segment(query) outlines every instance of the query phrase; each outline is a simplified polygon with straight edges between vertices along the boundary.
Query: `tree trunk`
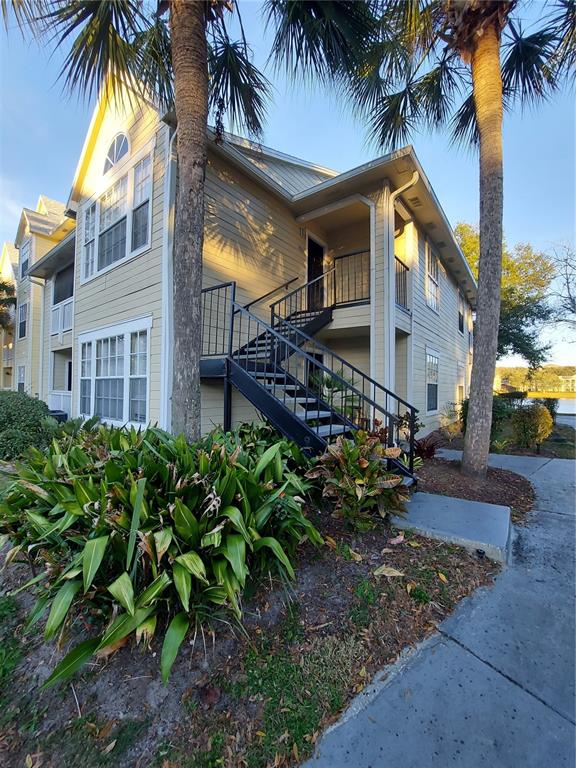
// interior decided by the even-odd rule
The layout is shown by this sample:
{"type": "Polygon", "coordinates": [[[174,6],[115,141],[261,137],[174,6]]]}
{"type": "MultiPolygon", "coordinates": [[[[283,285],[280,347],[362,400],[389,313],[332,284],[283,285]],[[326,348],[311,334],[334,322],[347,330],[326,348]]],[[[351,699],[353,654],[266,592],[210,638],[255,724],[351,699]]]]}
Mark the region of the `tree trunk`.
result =
{"type": "Polygon", "coordinates": [[[489,25],[479,37],[472,55],[472,77],[476,116],[480,141],[480,248],[477,310],[474,341],[474,354],[462,469],[466,475],[485,476],[490,445],[493,387],[496,363],[500,307],[502,261],[503,173],[502,132],[502,84],[500,68],[500,42],[499,31],[495,25],[489,25]]]}
{"type": "Polygon", "coordinates": [[[182,433],[190,440],[199,439],[201,419],[200,387],[202,262],[204,231],[204,191],[207,156],[208,83],[205,4],[186,0],[173,0],[170,4],[170,19],[177,127],[178,178],[176,200],[173,277],[173,371],[172,396],[172,431],[182,433]]]}

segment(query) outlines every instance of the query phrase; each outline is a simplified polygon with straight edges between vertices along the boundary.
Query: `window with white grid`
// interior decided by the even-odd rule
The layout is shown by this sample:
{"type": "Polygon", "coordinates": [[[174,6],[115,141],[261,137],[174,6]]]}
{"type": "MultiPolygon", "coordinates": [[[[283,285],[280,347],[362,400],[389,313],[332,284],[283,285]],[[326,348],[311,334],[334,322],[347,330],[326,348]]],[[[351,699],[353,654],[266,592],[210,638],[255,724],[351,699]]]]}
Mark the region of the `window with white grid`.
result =
{"type": "Polygon", "coordinates": [[[427,413],[438,411],[438,394],[439,372],[439,357],[434,353],[427,351],[426,356],[426,397],[427,413]]]}
{"type": "Polygon", "coordinates": [[[31,247],[31,243],[30,239],[26,239],[21,243],[20,250],[20,279],[26,276],[28,271],[31,247]]]}
{"type": "Polygon", "coordinates": [[[103,420],[121,423],[145,424],[148,419],[148,348],[150,323],[144,319],[114,327],[114,333],[107,332],[84,334],[84,341],[81,337],[80,352],[79,401],[81,415],[99,415],[103,420]]]}
{"type": "Polygon", "coordinates": [[[426,301],[428,306],[438,312],[439,304],[439,264],[437,256],[433,253],[429,246],[427,246],[426,253],[427,268],[426,279],[426,301]]]}
{"type": "Polygon", "coordinates": [[[27,333],[28,307],[28,303],[24,303],[19,305],[18,310],[18,339],[22,339],[26,337],[27,333]]]}
{"type": "Polygon", "coordinates": [[[102,418],[118,421],[124,421],[124,336],[114,336],[96,341],[95,402],[94,413],[102,418]]]}
{"type": "Polygon", "coordinates": [[[96,203],[94,203],[86,209],[84,219],[84,278],[90,277],[93,274],[95,265],[95,242],[96,220],[96,203]]]}
{"type": "Polygon", "coordinates": [[[460,333],[464,334],[465,326],[465,304],[464,297],[461,291],[458,291],[458,328],[460,333]]]}
{"type": "Polygon", "coordinates": [[[147,154],[136,162],[122,177],[117,180],[85,210],[84,230],[83,279],[88,279],[133,255],[146,250],[150,245],[152,182],[152,155],[147,154]]]}
{"type": "Polygon", "coordinates": [[[139,423],[146,423],[147,417],[147,331],[143,330],[131,333],[130,338],[129,409],[129,421],[139,423]]]}
{"type": "Polygon", "coordinates": [[[91,397],[92,391],[92,342],[81,343],[80,379],[80,413],[83,415],[91,415],[92,411],[92,401],[91,397]]]}

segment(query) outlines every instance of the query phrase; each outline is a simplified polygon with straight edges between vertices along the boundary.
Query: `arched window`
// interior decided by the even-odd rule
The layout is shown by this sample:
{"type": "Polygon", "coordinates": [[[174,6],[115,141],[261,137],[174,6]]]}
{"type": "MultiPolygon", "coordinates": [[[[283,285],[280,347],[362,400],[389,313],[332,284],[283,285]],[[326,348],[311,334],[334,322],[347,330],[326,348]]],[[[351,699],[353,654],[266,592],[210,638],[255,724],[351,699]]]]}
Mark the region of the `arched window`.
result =
{"type": "Polygon", "coordinates": [[[128,153],[129,146],[128,145],[128,139],[126,135],[120,132],[113,140],[109,148],[104,167],[104,173],[106,173],[123,157],[128,153]]]}

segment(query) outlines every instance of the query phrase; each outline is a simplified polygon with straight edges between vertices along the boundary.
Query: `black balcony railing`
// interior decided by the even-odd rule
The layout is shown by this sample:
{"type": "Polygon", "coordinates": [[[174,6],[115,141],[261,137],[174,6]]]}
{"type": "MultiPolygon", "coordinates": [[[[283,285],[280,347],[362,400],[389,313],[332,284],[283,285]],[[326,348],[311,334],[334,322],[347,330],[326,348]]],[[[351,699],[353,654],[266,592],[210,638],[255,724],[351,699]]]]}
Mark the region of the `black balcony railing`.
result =
{"type": "Polygon", "coordinates": [[[370,298],[370,251],[359,251],[335,257],[334,261],[335,277],[335,302],[336,306],[356,303],[369,302],[370,298]]]}
{"type": "Polygon", "coordinates": [[[395,299],[396,305],[405,309],[409,309],[408,300],[408,276],[409,268],[397,257],[395,257],[395,299]]]}

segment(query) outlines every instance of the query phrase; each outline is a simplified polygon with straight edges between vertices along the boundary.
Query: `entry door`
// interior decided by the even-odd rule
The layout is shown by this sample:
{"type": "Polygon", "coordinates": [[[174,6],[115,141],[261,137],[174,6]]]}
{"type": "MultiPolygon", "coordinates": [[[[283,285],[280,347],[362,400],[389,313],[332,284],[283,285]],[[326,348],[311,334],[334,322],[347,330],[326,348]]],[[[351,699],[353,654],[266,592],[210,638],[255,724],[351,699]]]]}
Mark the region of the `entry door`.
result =
{"type": "MultiPolygon", "coordinates": [[[[313,281],[321,276],[324,270],[324,247],[319,243],[309,236],[307,241],[308,263],[308,282],[313,281]]],[[[324,280],[318,280],[308,287],[308,309],[320,309],[324,307],[324,280]]]]}

